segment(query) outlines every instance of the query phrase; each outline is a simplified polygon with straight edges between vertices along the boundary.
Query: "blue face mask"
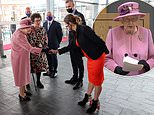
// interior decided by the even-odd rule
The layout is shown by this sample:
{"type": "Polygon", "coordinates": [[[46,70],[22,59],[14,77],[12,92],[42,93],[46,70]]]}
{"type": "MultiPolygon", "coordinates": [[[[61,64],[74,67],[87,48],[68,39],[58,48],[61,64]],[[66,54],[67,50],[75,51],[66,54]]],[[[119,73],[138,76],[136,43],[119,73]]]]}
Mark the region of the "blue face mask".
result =
{"type": "Polygon", "coordinates": [[[50,21],[54,18],[51,16],[47,16],[47,20],[50,21]]]}
{"type": "Polygon", "coordinates": [[[26,13],[27,17],[30,17],[31,13],[26,13]]]}

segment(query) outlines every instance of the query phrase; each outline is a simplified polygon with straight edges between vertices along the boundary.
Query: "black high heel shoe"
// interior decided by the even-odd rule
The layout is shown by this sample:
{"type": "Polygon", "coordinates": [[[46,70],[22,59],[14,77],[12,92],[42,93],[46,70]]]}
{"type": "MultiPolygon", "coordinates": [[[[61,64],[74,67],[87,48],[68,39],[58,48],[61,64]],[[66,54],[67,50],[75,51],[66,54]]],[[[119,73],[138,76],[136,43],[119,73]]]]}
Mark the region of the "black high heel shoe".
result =
{"type": "Polygon", "coordinates": [[[30,84],[27,84],[26,86],[27,90],[30,90],[30,84]]]}
{"type": "Polygon", "coordinates": [[[73,90],[75,90],[81,88],[83,86],[83,82],[82,81],[78,81],[74,87],[73,86],[73,90]]]}
{"type": "Polygon", "coordinates": [[[100,103],[99,100],[94,100],[93,98],[92,103],[89,109],[87,109],[86,113],[92,113],[96,111],[97,108],[99,111],[100,107],[100,103]]]}
{"type": "Polygon", "coordinates": [[[87,102],[90,102],[91,105],[92,100],[91,95],[85,94],[85,96],[83,100],[79,102],[78,101],[78,105],[83,106],[85,106],[87,102]]]}
{"type": "Polygon", "coordinates": [[[23,92],[27,95],[25,96],[32,96],[32,93],[28,91],[23,92]]]}
{"type": "Polygon", "coordinates": [[[19,100],[22,101],[30,101],[31,99],[27,96],[23,96],[25,97],[20,96],[20,93],[19,95],[19,100]]]}
{"type": "Polygon", "coordinates": [[[38,88],[43,89],[44,87],[44,85],[39,81],[38,83],[37,81],[37,86],[38,88]]]}

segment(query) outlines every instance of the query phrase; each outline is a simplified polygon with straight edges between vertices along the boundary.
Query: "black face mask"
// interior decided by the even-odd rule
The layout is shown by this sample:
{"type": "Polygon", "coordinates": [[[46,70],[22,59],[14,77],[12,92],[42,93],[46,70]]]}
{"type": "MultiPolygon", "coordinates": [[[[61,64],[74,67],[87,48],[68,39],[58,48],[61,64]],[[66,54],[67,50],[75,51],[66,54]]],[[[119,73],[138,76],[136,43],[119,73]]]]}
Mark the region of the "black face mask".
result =
{"type": "Polygon", "coordinates": [[[66,9],[68,13],[72,13],[73,11],[73,9],[71,8],[67,9],[66,9]]]}

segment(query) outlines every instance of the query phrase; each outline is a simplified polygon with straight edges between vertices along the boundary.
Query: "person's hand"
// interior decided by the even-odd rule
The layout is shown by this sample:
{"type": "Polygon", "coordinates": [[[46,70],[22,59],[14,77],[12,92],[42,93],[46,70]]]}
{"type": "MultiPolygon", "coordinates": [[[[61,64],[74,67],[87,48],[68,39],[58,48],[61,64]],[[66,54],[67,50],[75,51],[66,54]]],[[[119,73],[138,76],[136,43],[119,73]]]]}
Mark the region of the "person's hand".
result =
{"type": "Polygon", "coordinates": [[[58,50],[54,50],[53,53],[56,54],[58,53],[58,50]]]}
{"type": "Polygon", "coordinates": [[[39,55],[39,53],[37,52],[32,53],[35,55],[39,55]]]}
{"type": "Polygon", "coordinates": [[[49,48],[43,48],[41,52],[45,52],[47,54],[49,52],[49,48]]]}
{"type": "Polygon", "coordinates": [[[53,54],[51,53],[56,54],[58,53],[58,50],[55,50],[51,49],[50,51],[49,49],[49,54],[53,54]]]}
{"type": "Polygon", "coordinates": [[[150,67],[148,63],[144,60],[140,60],[138,63],[138,64],[142,64],[143,66],[143,68],[145,71],[146,72],[150,70],[150,67]]]}
{"type": "Polygon", "coordinates": [[[126,75],[130,72],[127,71],[123,71],[122,68],[123,67],[118,66],[117,65],[114,71],[114,73],[116,73],[122,75],[126,75]]]}

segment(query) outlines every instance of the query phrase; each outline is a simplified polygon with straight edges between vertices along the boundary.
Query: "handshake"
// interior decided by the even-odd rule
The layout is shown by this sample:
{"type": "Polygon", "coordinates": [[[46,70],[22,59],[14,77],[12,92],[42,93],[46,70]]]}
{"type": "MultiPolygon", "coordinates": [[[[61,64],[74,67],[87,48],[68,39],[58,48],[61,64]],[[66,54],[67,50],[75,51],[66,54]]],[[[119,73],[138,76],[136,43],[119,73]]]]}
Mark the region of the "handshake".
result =
{"type": "Polygon", "coordinates": [[[42,52],[45,52],[47,54],[55,54],[59,53],[58,50],[55,50],[51,49],[51,50],[48,48],[44,48],[43,47],[42,52]]]}
{"type": "Polygon", "coordinates": [[[53,54],[51,53],[55,54],[60,53],[58,52],[60,51],[56,50],[51,49],[50,51],[49,49],[49,54],[53,54]]]}

